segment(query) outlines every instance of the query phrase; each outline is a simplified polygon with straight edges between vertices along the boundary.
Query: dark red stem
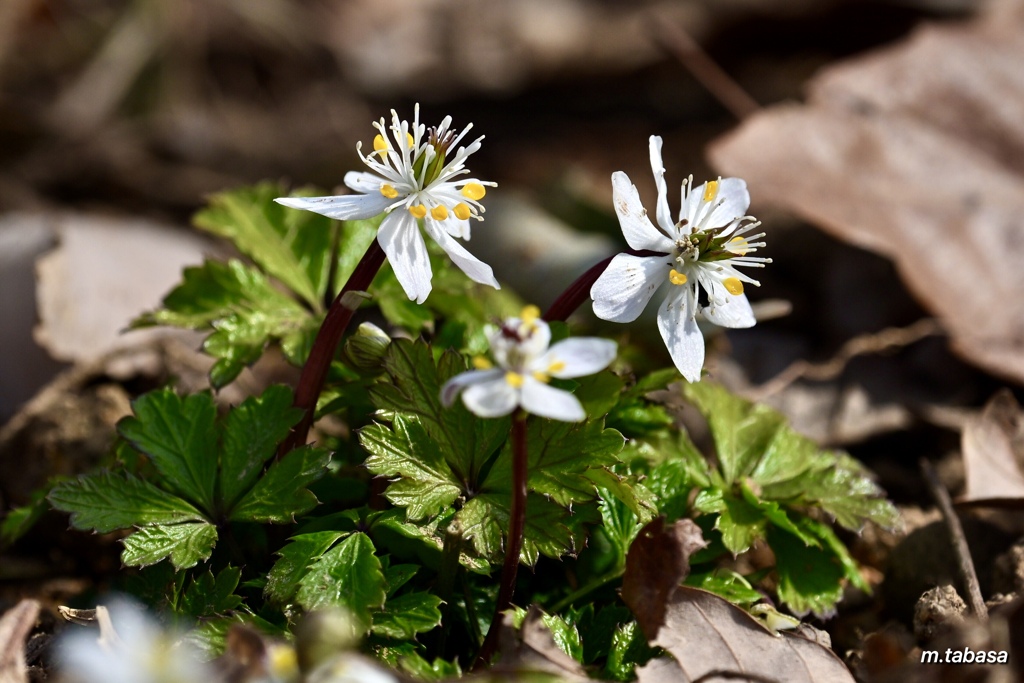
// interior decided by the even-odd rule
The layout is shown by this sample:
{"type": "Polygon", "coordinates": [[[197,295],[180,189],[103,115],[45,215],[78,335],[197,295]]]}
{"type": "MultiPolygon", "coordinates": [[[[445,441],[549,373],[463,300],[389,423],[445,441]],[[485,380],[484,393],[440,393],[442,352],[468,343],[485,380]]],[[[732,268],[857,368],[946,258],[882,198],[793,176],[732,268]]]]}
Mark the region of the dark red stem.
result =
{"type": "Polygon", "coordinates": [[[386,255],[374,238],[344,286],[332,303],[313,343],[308,360],[303,367],[296,390],[294,406],[303,409],[305,413],[302,419],[293,429],[278,449],[277,458],[305,444],[309,430],[314,420],[315,409],[338,345],[353,316],[358,303],[343,299],[350,292],[366,291],[382,265],[386,255]]]}
{"type": "MultiPolygon", "coordinates": [[[[613,259],[614,255],[605,259],[594,265],[567,287],[543,315],[544,321],[565,321],[589,296],[591,288],[613,259]]],[[[629,249],[625,253],[643,257],[665,255],[661,252],[629,249]]]]}
{"type": "Polygon", "coordinates": [[[525,523],[527,492],[527,459],[526,414],[520,411],[513,420],[511,433],[513,457],[512,470],[513,484],[509,531],[494,616],[473,668],[476,669],[488,663],[497,649],[498,639],[504,611],[511,605],[521,553],[525,523]]]}

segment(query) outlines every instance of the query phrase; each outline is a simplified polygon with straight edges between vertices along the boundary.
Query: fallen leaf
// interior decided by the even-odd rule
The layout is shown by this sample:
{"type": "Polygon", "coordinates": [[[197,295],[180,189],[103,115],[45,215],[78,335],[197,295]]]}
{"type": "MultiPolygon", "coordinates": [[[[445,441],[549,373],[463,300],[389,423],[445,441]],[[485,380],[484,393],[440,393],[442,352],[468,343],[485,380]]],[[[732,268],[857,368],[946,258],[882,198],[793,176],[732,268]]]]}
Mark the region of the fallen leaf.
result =
{"type": "Polygon", "coordinates": [[[689,519],[679,520],[666,528],[664,516],[651,521],[641,530],[628,551],[622,587],[622,599],[629,606],[648,640],[654,641],[665,620],[665,611],[670,597],[689,573],[689,559],[691,554],[707,545],[698,526],[689,519]]]}
{"type": "Polygon", "coordinates": [[[996,21],[990,17],[955,25],[924,26],[903,43],[826,69],[808,85],[810,104],[774,106],[748,119],[738,130],[715,142],[708,151],[711,162],[721,173],[746,178],[754,201],[775,203],[851,243],[892,258],[911,292],[941,319],[957,354],[995,374],[1024,383],[1024,270],[1018,266],[1024,257],[1024,69],[1024,36],[1020,13],[996,21]]]}
{"type": "Polygon", "coordinates": [[[699,680],[705,681],[736,680],[839,683],[854,680],[848,669],[832,651],[803,636],[790,633],[772,635],[759,622],[744,611],[712,593],[688,587],[679,587],[666,606],[665,624],[652,644],[663,648],[672,656],[655,659],[637,671],[638,683],[680,683],[699,680]]]}
{"type": "Polygon", "coordinates": [[[500,627],[499,644],[499,658],[497,664],[490,669],[488,673],[501,675],[508,674],[514,677],[524,672],[534,672],[551,674],[568,683],[590,680],[580,664],[558,647],[552,633],[542,620],[542,612],[534,605],[527,612],[517,638],[511,614],[507,612],[500,627]]]}
{"type": "Polygon", "coordinates": [[[40,607],[37,601],[25,598],[0,618],[0,683],[28,683],[27,668],[24,652],[27,636],[34,626],[40,607]]]}
{"type": "Polygon", "coordinates": [[[1024,414],[1010,391],[1004,389],[991,398],[979,416],[969,420],[962,433],[961,447],[965,470],[966,485],[964,496],[956,503],[980,506],[1005,507],[1024,507],[1024,414]]]}

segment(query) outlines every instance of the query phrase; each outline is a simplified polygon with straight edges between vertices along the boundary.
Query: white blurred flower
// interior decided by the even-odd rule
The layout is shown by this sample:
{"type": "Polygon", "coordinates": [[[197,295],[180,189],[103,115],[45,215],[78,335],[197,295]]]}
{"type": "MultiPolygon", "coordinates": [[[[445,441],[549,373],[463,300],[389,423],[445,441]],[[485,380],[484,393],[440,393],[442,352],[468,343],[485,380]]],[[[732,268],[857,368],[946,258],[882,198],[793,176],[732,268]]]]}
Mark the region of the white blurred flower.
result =
{"type": "Polygon", "coordinates": [[[481,147],[482,136],[451,153],[471,129],[471,124],[457,134],[451,129],[451,116],[446,116],[438,127],[429,129],[419,122],[419,108],[416,104],[413,123],[400,119],[393,109],[391,127],[386,127],[383,117],[372,125],[379,131],[373,142],[373,153],[363,156],[361,143],[356,147],[361,159],[373,172],[348,172],[344,183],[358,194],[309,198],[279,198],[274,201],[289,207],[307,210],[339,220],[363,219],[386,213],[377,237],[408,297],[421,304],[430,293],[432,272],[420,225],[473,281],[500,288],[489,266],[472,256],[455,238],[470,239],[470,219],[482,220],[484,209],[480,201],[495,183],[466,177],[465,160],[481,147]]]}
{"type": "Polygon", "coordinates": [[[473,363],[478,369],[457,375],[447,382],[442,389],[442,402],[449,407],[461,391],[464,404],[470,411],[481,417],[496,417],[506,415],[519,407],[535,415],[563,421],[582,421],[586,415],[578,399],[569,392],[547,385],[551,378],[574,378],[596,373],[609,365],[615,358],[617,346],[613,341],[594,338],[577,338],[560,341],[549,348],[551,335],[549,325],[542,320],[536,307],[528,306],[519,317],[506,320],[500,327],[490,326],[487,331],[493,356],[498,366],[494,368],[486,359],[476,358],[473,363]]]}
{"type": "Polygon", "coordinates": [[[682,203],[678,222],[673,222],[668,204],[660,137],[650,136],[650,156],[658,193],[655,227],[627,175],[621,172],[613,173],[613,202],[625,239],[632,249],[659,253],[645,256],[618,254],[590,289],[595,315],[613,322],[635,321],[658,289],[669,288],[657,315],[658,327],[677,368],[688,381],[699,381],[704,359],[704,341],[696,322],[697,313],[716,325],[733,328],[751,327],[756,322],[744,291],[744,283],[760,284],[736,267],[762,267],[771,260],[747,255],[764,246],[763,233],[744,237],[761,223],[745,214],[750,202],[745,182],[738,178],[717,179],[692,188],[692,175],[682,186],[682,203]],[[707,303],[702,305],[699,299],[701,287],[707,295],[707,303]]]}
{"type": "Polygon", "coordinates": [[[79,683],[190,683],[219,680],[212,667],[201,661],[199,653],[164,630],[137,605],[124,601],[112,603],[109,609],[109,622],[100,616],[101,629],[99,635],[94,629],[78,629],[60,639],[56,650],[64,680],[79,683]]]}

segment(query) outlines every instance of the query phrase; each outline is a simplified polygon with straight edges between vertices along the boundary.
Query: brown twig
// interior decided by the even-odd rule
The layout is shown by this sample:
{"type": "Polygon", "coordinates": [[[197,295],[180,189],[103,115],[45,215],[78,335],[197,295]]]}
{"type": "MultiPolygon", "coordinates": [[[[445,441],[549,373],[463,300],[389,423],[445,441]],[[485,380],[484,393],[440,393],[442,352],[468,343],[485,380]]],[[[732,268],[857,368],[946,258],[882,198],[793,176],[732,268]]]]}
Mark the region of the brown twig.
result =
{"type": "Polygon", "coordinates": [[[896,328],[887,328],[879,332],[860,335],[847,341],[834,357],[823,363],[812,363],[802,360],[796,361],[769,381],[746,392],[746,396],[752,400],[759,401],[778,393],[799,379],[804,378],[814,381],[826,381],[838,377],[852,358],[860,355],[875,354],[908,346],[926,337],[943,334],[944,331],[936,319],[924,318],[906,327],[896,328]]]}
{"type": "Polygon", "coordinates": [[[988,622],[988,613],[981,593],[980,586],[961,523],[953,507],[949,493],[942,484],[933,466],[927,460],[921,459],[920,466],[931,494],[935,499],[950,533],[959,568],[967,588],[967,601],[972,611],[981,622],[988,622]]]}
{"type": "Polygon", "coordinates": [[[726,72],[719,66],[677,22],[666,18],[655,17],[652,21],[654,31],[659,43],[672,54],[719,103],[741,121],[760,110],[760,105],[726,72]]]}

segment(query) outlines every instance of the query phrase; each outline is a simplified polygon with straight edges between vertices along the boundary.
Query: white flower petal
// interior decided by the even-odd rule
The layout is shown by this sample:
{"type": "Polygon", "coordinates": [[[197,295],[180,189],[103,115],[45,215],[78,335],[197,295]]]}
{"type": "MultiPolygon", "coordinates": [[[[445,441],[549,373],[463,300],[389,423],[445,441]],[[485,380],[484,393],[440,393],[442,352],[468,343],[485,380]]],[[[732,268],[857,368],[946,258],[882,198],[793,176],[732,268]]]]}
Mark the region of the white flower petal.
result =
{"type": "Polygon", "coordinates": [[[505,371],[497,369],[492,369],[488,370],[474,370],[461,373],[447,381],[442,388],[441,395],[442,404],[446,407],[451,406],[460,392],[465,388],[473,385],[495,380],[503,377],[505,371]]]}
{"type": "Polygon", "coordinates": [[[465,407],[478,416],[487,418],[508,415],[519,405],[519,392],[506,382],[503,371],[497,371],[500,376],[496,379],[471,385],[463,391],[462,397],[465,407]]]}
{"type": "Polygon", "coordinates": [[[704,357],[704,340],[697,326],[694,314],[696,305],[691,287],[685,286],[667,296],[659,310],[657,318],[659,329],[675,365],[685,379],[691,382],[696,382],[700,380],[704,357]]]}
{"type": "Polygon", "coordinates": [[[649,142],[650,160],[658,192],[657,209],[657,218],[659,226],[670,234],[674,234],[674,224],[672,220],[667,197],[667,188],[665,178],[665,170],[662,155],[662,138],[658,136],[651,136],[649,142]]]}
{"type": "Polygon", "coordinates": [[[444,225],[437,222],[428,217],[424,222],[428,233],[442,248],[459,268],[473,281],[500,289],[500,285],[494,277],[491,267],[473,256],[444,229],[444,225]]]}
{"type": "Polygon", "coordinates": [[[633,321],[641,314],[655,292],[667,279],[672,262],[671,257],[640,257],[627,254],[619,254],[614,258],[601,276],[595,282],[590,291],[594,312],[599,318],[610,321],[624,323],[633,321]]]}
{"type": "Polygon", "coordinates": [[[363,219],[375,216],[383,212],[394,201],[381,195],[377,192],[376,194],[332,196],[304,198],[298,197],[277,198],[274,201],[287,207],[311,211],[333,219],[344,220],[363,219]]]}
{"type": "Polygon", "coordinates": [[[522,405],[525,410],[535,415],[561,421],[574,422],[583,420],[586,416],[583,408],[578,399],[567,391],[554,388],[526,375],[523,379],[522,394],[522,405]]]}
{"type": "Polygon", "coordinates": [[[426,247],[415,218],[405,210],[399,209],[388,215],[381,224],[377,238],[380,245],[386,254],[397,278],[409,298],[419,304],[426,300],[431,290],[432,272],[426,247]]]}
{"type": "Polygon", "coordinates": [[[344,181],[345,185],[354,191],[366,194],[380,194],[380,190],[383,184],[388,183],[395,185],[374,173],[351,171],[345,174],[344,181]]]}
{"type": "Polygon", "coordinates": [[[617,345],[614,341],[596,338],[570,338],[556,343],[540,358],[531,365],[530,370],[543,372],[557,378],[573,378],[593,374],[606,368],[616,357],[617,345]],[[559,364],[559,369],[550,372],[551,364],[559,364]]]}
{"type": "MultiPolygon", "coordinates": [[[[734,220],[745,215],[750,203],[750,198],[745,181],[739,178],[723,178],[719,183],[716,199],[714,201],[715,206],[705,224],[708,228],[718,228],[726,226],[734,220]]],[[[699,191],[702,197],[704,191],[702,186],[699,191]]]]}
{"type": "Polygon", "coordinates": [[[713,301],[701,311],[704,318],[717,325],[730,328],[748,328],[754,326],[756,322],[752,309],[745,294],[731,295],[722,286],[721,291],[717,291],[713,301]]]}
{"type": "Polygon", "coordinates": [[[668,252],[673,249],[673,242],[652,224],[641,202],[636,186],[631,183],[627,175],[622,172],[612,173],[613,203],[624,237],[631,248],[668,252]]]}

